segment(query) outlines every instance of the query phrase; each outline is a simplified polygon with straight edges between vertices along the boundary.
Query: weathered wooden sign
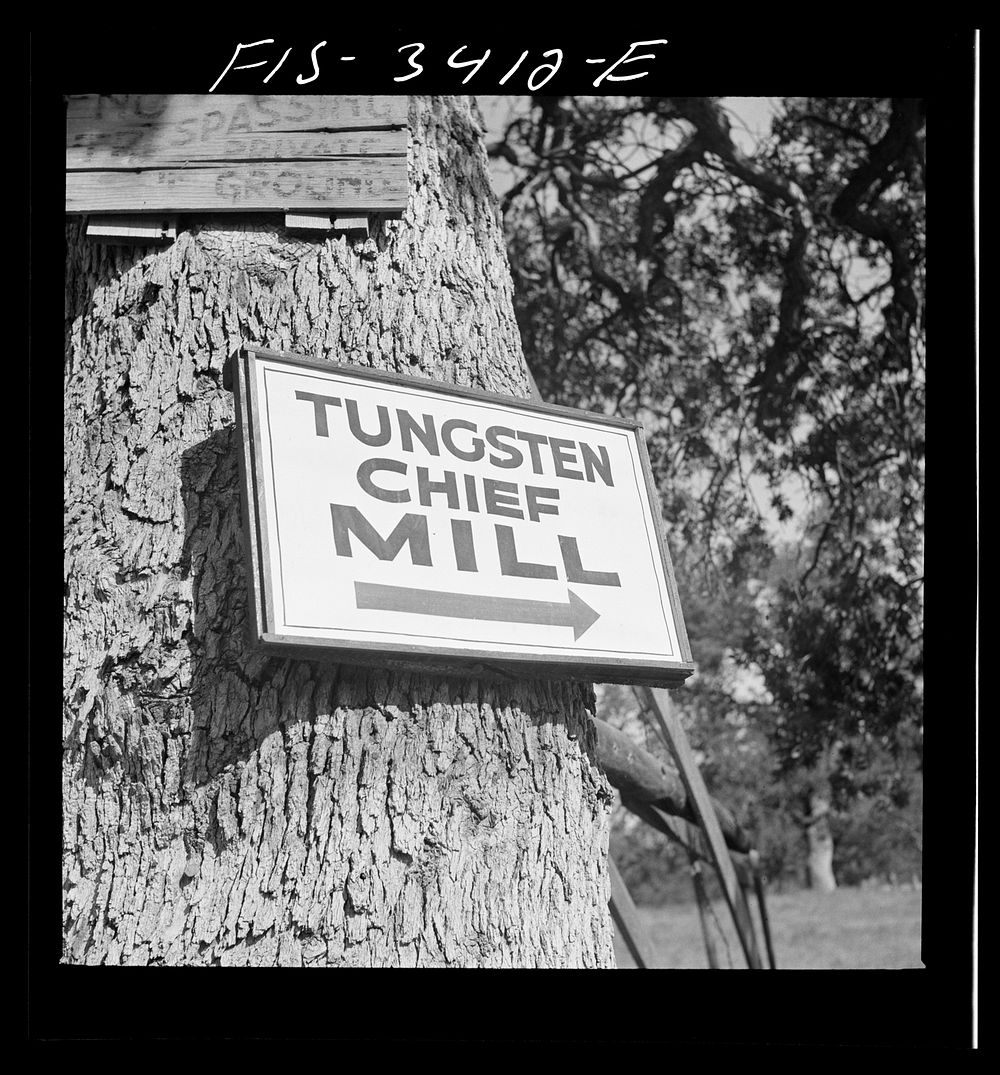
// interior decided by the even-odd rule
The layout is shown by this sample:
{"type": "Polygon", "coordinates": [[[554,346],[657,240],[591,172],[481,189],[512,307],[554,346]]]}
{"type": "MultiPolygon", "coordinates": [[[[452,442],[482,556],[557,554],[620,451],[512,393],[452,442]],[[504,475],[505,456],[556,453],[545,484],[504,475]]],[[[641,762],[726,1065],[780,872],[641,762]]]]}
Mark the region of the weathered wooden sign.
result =
{"type": "Polygon", "coordinates": [[[241,442],[255,641],[274,651],[295,649],[364,661],[420,657],[422,668],[461,664],[504,665],[591,680],[678,684],[694,671],[669,557],[662,536],[641,427],[619,419],[253,348],[233,356],[232,369],[241,442]]]}
{"type": "Polygon", "coordinates": [[[67,97],[66,209],[70,213],[235,211],[396,212],[406,207],[406,96],[331,97],[327,96],[145,95],[79,95],[67,97]]]}

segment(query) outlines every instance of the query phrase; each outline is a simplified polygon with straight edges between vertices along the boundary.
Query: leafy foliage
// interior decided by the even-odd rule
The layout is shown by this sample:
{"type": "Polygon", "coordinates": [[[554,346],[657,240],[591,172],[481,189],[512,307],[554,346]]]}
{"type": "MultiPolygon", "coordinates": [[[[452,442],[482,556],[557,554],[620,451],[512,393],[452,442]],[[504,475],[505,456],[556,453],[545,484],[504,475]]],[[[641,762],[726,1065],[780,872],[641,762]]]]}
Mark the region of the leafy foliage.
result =
{"type": "Polygon", "coordinates": [[[544,397],[553,401],[637,419],[644,424],[700,675],[685,696],[699,727],[735,730],[761,747],[752,765],[746,748],[709,754],[729,792],[745,796],[746,810],[764,810],[761,787],[776,787],[786,803],[795,797],[794,773],[829,779],[839,809],[854,801],[891,803],[920,754],[922,679],[922,529],[924,374],[924,111],[917,99],[785,98],[775,104],[771,134],[751,147],[733,126],[722,98],[591,97],[534,99],[490,152],[509,161],[517,179],[503,200],[517,309],[527,358],[544,397]],[[754,706],[736,700],[740,682],[760,686],[754,706]],[[793,544],[777,542],[780,527],[797,532],[793,544]]]}

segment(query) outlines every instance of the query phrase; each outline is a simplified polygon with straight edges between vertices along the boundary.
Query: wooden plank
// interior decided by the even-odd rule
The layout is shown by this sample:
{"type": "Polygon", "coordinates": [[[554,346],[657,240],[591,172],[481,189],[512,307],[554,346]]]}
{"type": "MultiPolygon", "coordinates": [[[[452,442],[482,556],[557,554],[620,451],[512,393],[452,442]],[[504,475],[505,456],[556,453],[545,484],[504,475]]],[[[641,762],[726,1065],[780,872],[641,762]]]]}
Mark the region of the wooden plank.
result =
{"type": "Polygon", "coordinates": [[[271,96],[146,94],[142,95],[76,95],[67,98],[67,212],[112,213],[323,210],[350,215],[372,212],[400,213],[406,205],[407,100],[406,96],[271,96]]]}
{"type": "Polygon", "coordinates": [[[684,662],[691,663],[693,659],[684,619],[672,560],[666,538],[662,501],[653,473],[646,445],[645,434],[639,438],[638,449],[643,472],[650,496],[651,512],[653,523],[663,562],[665,579],[670,596],[670,604],[674,611],[674,619],[681,656],[684,662]]]}
{"type": "MultiPolygon", "coordinates": [[[[257,544],[257,556],[251,558],[251,569],[255,574],[259,589],[256,599],[259,617],[254,624],[258,629],[273,619],[274,597],[271,584],[271,577],[264,567],[270,555],[270,543],[265,492],[262,487],[264,470],[262,439],[256,426],[261,412],[256,364],[251,359],[251,351],[242,348],[236,368],[242,376],[242,386],[247,421],[246,426],[250,433],[250,469],[243,476],[248,483],[246,501],[248,510],[252,510],[257,544]]],[[[248,619],[247,624],[249,630],[252,622],[248,619]]]]}
{"type": "Polygon", "coordinates": [[[625,797],[633,798],[644,803],[659,803],[670,814],[683,814],[687,806],[686,791],[680,777],[652,754],[634,743],[628,735],[596,716],[593,722],[597,733],[597,758],[610,783],[625,797]]]}
{"type": "Polygon", "coordinates": [[[196,95],[174,94],[106,95],[83,94],[67,96],[67,146],[87,145],[95,130],[113,141],[116,133],[155,127],[163,131],[164,144],[180,149],[216,139],[250,134],[325,131],[373,130],[406,126],[408,98],[402,95],[343,96],[323,95],[196,95]]]}
{"type": "Polygon", "coordinates": [[[367,215],[343,216],[333,216],[328,213],[285,213],[285,228],[292,234],[320,237],[331,232],[344,233],[354,237],[367,236],[369,231],[367,215]]]}
{"type": "MultiPolygon", "coordinates": [[[[714,865],[710,847],[701,829],[696,825],[682,818],[668,814],[655,805],[641,802],[623,795],[621,804],[652,827],[683,847],[691,854],[710,865],[714,865]]],[[[744,886],[750,882],[750,869],[747,856],[732,851],[730,857],[739,881],[744,886]]]]}
{"type": "Polygon", "coordinates": [[[762,928],[768,960],[769,969],[776,969],[776,962],[765,896],[765,892],[758,854],[756,850],[750,852],[749,860],[762,928]]]}
{"type": "Polygon", "coordinates": [[[321,237],[333,231],[333,221],[330,213],[285,213],[285,228],[289,233],[317,237],[321,237]]]}
{"type": "Polygon", "coordinates": [[[710,923],[711,904],[706,891],[700,864],[696,858],[689,853],[690,869],[706,954],[710,969],[719,969],[720,964],[710,923]]]}
{"type": "MultiPolygon", "coordinates": [[[[654,805],[666,813],[693,821],[699,820],[694,805],[680,776],[652,754],[633,742],[629,736],[599,718],[593,718],[597,734],[597,748],[598,760],[610,783],[619,790],[623,797],[654,805]]],[[[745,852],[750,848],[749,840],[730,811],[713,799],[712,803],[727,845],[734,850],[745,852]]]]}
{"type": "Polygon", "coordinates": [[[176,239],[177,218],[150,216],[112,216],[92,216],[87,220],[86,235],[88,239],[110,245],[167,245],[176,239]]]}
{"type": "Polygon", "coordinates": [[[566,657],[560,660],[539,661],[529,657],[505,656],[502,660],[487,651],[443,651],[430,647],[407,646],[405,651],[398,645],[371,642],[362,650],[351,644],[339,645],[325,640],[319,648],[315,639],[304,636],[276,635],[264,631],[256,641],[257,649],[276,657],[294,657],[304,660],[348,663],[377,669],[391,666],[403,670],[426,672],[441,675],[479,678],[493,682],[503,682],[524,676],[569,679],[586,683],[620,683],[631,686],[638,682],[680,686],[684,678],[669,679],[657,670],[646,672],[640,669],[600,664],[589,658],[566,657]]]}
{"type": "Polygon", "coordinates": [[[714,865],[719,874],[724,894],[750,969],[761,969],[761,963],[749,909],[722,834],[718,819],[683,729],[674,712],[668,692],[661,688],[639,687],[636,691],[659,728],[677,764],[678,770],[697,811],[699,820],[708,842],[714,865]]]}
{"type": "Polygon", "coordinates": [[[635,906],[614,862],[609,857],[608,862],[611,885],[610,911],[623,939],[638,967],[642,969],[651,969],[656,967],[657,961],[654,950],[642,924],[635,906]]]}
{"type": "Polygon", "coordinates": [[[217,211],[232,212],[313,210],[372,211],[401,211],[406,205],[406,158],[358,158],[314,163],[290,162],[260,163],[241,167],[210,165],[171,169],[152,169],[135,172],[125,171],[69,172],[66,177],[66,212],[71,213],[98,212],[194,212],[217,211]]]}
{"type": "Polygon", "coordinates": [[[66,147],[66,171],[132,169],[194,163],[222,163],[234,161],[326,160],[348,157],[406,156],[408,135],[405,130],[341,132],[262,133],[215,137],[178,146],[170,144],[172,131],[153,126],[143,126],[124,131],[80,131],[74,144],[66,147]]]}
{"type": "Polygon", "coordinates": [[[253,617],[246,620],[246,633],[252,639],[255,625],[258,632],[264,627],[263,585],[258,542],[258,515],[256,498],[253,492],[257,487],[250,401],[249,362],[245,354],[239,351],[231,355],[225,366],[223,376],[224,387],[234,393],[238,463],[240,479],[243,536],[250,553],[250,569],[247,575],[248,598],[253,617]]]}
{"type": "Polygon", "coordinates": [[[333,223],[335,231],[347,233],[357,237],[362,235],[367,236],[369,231],[368,220],[367,215],[359,216],[335,216],[333,223]]]}

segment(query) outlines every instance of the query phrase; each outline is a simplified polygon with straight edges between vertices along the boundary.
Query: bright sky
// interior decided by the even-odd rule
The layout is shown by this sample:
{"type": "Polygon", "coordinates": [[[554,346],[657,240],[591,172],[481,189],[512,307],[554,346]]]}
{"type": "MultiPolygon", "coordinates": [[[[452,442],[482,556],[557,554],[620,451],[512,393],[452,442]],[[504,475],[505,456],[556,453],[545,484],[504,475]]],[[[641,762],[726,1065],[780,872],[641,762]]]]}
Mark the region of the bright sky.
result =
{"type": "MultiPolygon", "coordinates": [[[[772,97],[726,97],[721,100],[729,115],[733,138],[739,148],[748,153],[752,151],[759,139],[769,132],[772,119],[776,111],[777,99],[772,97]]],[[[507,95],[478,95],[477,100],[487,126],[486,144],[499,138],[504,128],[518,112],[526,107],[529,100],[527,96],[507,95]]],[[[494,188],[498,194],[503,194],[512,183],[512,168],[506,161],[494,160],[490,165],[494,188]]]]}

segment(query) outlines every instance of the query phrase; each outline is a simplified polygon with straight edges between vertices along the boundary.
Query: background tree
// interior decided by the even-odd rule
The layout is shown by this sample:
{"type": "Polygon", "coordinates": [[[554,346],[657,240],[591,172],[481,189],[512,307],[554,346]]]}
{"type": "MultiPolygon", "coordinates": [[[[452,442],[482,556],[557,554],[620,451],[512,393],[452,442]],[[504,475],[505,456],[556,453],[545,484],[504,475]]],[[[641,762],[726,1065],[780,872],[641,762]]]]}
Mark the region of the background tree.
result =
{"type": "Polygon", "coordinates": [[[837,807],[874,793],[866,774],[884,775],[878,794],[904,794],[891,766],[864,767],[873,752],[894,759],[895,771],[919,762],[922,682],[924,108],[918,99],[785,98],[775,103],[772,132],[752,148],[738,136],[721,98],[534,97],[490,152],[511,165],[515,179],[503,203],[525,354],[546,399],[642,420],[667,520],[696,660],[709,669],[714,658],[701,642],[700,608],[742,609],[721,635],[733,661],[761,680],[771,703],[754,714],[773,751],[777,775],[810,774],[815,793],[837,807]],[[777,550],[774,526],[799,520],[796,547],[777,550]]]}
{"type": "Polygon", "coordinates": [[[506,256],[476,108],[469,99],[412,99],[409,202],[401,221],[380,221],[367,241],[305,241],[289,237],[277,216],[192,218],[167,249],[126,249],[89,243],[76,219],[67,228],[65,413],[64,962],[88,964],[530,966],[612,966],[613,956],[606,862],[610,789],[594,760],[593,691],[560,682],[437,676],[259,656],[245,644],[246,596],[232,397],[222,386],[223,363],[241,344],[256,344],[517,395],[528,394],[506,256]]]}

